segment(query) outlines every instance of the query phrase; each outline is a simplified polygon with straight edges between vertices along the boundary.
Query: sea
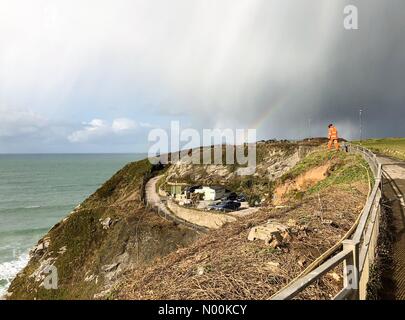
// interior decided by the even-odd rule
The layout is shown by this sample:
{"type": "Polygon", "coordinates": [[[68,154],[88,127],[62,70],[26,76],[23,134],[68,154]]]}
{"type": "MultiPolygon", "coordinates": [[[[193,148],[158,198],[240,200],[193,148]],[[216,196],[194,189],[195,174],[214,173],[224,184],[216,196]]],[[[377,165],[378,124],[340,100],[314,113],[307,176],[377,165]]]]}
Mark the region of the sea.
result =
{"type": "Polygon", "coordinates": [[[17,273],[28,263],[29,251],[48,230],[72,211],[79,204],[100,187],[107,180],[127,163],[145,158],[147,154],[48,154],[8,155],[0,154],[0,297],[5,293],[10,283],[17,273]]]}

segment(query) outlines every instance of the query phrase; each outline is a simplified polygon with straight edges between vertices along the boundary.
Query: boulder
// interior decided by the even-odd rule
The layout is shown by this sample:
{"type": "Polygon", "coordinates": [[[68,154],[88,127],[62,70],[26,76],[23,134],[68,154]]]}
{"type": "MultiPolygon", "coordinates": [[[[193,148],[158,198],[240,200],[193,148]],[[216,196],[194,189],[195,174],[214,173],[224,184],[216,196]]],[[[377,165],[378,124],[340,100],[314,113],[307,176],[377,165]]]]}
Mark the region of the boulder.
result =
{"type": "Polygon", "coordinates": [[[248,240],[251,241],[260,240],[264,240],[266,244],[268,244],[274,248],[278,247],[284,243],[282,242],[288,241],[290,238],[289,231],[289,227],[277,222],[269,220],[266,224],[253,227],[250,231],[248,236],[248,240]]]}
{"type": "Polygon", "coordinates": [[[112,223],[112,219],[109,217],[108,217],[104,219],[99,219],[99,220],[101,223],[103,227],[103,229],[107,230],[108,229],[109,229],[112,223]]]}
{"type": "Polygon", "coordinates": [[[42,238],[44,239],[39,240],[38,244],[30,250],[30,255],[31,257],[38,256],[42,256],[45,252],[45,250],[49,247],[50,243],[50,238],[48,237],[42,238]]]}

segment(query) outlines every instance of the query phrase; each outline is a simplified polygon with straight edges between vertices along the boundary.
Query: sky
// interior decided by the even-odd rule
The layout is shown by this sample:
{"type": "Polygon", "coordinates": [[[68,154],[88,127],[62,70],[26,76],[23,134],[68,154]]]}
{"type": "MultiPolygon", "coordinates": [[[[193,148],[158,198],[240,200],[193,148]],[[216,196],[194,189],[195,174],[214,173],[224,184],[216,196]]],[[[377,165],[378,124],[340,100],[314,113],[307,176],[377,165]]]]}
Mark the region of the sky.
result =
{"type": "Polygon", "coordinates": [[[148,133],[155,128],[167,129],[172,121],[180,121],[182,128],[256,129],[258,139],[298,139],[310,136],[325,136],[329,122],[335,123],[342,137],[353,140],[359,137],[359,110],[363,109],[364,137],[404,136],[405,103],[405,2],[401,0],[305,0],[96,0],[0,0],[0,153],[148,152],[148,133]],[[343,27],[344,7],[350,3],[358,6],[359,30],[347,30],[343,27]]]}

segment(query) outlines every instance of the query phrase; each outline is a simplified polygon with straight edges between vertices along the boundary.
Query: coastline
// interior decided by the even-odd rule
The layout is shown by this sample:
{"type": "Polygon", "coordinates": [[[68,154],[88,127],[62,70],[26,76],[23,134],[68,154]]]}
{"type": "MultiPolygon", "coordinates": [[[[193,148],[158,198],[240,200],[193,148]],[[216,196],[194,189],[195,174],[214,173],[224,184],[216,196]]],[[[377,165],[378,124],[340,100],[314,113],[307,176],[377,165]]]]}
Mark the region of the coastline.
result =
{"type": "Polygon", "coordinates": [[[116,155],[112,154],[46,155],[7,155],[1,154],[0,159],[1,168],[0,175],[0,187],[5,191],[0,193],[0,219],[4,222],[0,226],[0,295],[3,299],[10,285],[18,273],[26,267],[29,261],[29,252],[49,231],[56,224],[69,215],[76,205],[82,202],[102,185],[117,171],[130,162],[144,155],[120,154],[116,155]]]}

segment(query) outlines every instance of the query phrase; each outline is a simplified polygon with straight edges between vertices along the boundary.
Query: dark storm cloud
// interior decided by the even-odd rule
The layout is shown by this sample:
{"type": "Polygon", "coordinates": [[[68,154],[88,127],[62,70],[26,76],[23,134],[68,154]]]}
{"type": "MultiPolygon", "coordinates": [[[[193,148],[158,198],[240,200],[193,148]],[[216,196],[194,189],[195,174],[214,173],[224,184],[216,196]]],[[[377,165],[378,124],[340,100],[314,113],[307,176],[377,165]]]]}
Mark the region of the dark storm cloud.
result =
{"type": "MultiPolygon", "coordinates": [[[[117,0],[59,1],[43,0],[39,5],[28,0],[18,0],[0,4],[0,12],[8,12],[0,21],[0,150],[15,147],[12,137],[19,136],[18,150],[22,151],[38,142],[45,151],[50,141],[57,141],[58,149],[75,150],[84,140],[96,144],[98,150],[110,150],[126,138],[116,134],[114,139],[99,138],[118,131],[111,126],[116,119],[126,119],[125,124],[148,122],[164,127],[172,120],[185,120],[181,125],[197,128],[258,128],[259,138],[300,138],[310,135],[325,135],[327,123],[334,122],[343,137],[358,138],[358,111],[364,109],[365,134],[369,136],[405,136],[403,123],[405,119],[405,3],[401,0],[221,0],[117,0]],[[357,5],[359,12],[359,30],[348,31],[343,28],[343,9],[348,4],[357,5]],[[84,125],[101,119],[107,124],[102,126],[84,125]],[[61,121],[72,124],[61,128],[57,123],[61,121]],[[43,132],[54,132],[52,140],[43,132]]],[[[138,143],[147,144],[144,134],[138,143]]]]}
{"type": "MultiPolygon", "coordinates": [[[[350,139],[358,138],[359,110],[363,109],[363,123],[365,136],[405,136],[404,122],[405,118],[405,3],[399,0],[379,1],[365,1],[312,1],[256,2],[257,6],[246,12],[233,30],[236,34],[224,60],[211,85],[201,88],[189,84],[172,102],[179,110],[192,116],[195,124],[200,123],[221,127],[233,126],[250,127],[258,125],[259,133],[262,137],[300,138],[310,135],[325,135],[327,125],[331,122],[337,124],[343,136],[350,139]],[[344,7],[350,4],[357,5],[359,16],[359,30],[347,30],[343,28],[344,7]]],[[[206,77],[206,73],[200,73],[199,79],[206,77]]],[[[213,52],[219,49],[213,45],[213,52]]]]}
{"type": "MultiPolygon", "coordinates": [[[[331,21],[336,24],[336,28],[332,28],[326,33],[330,41],[325,42],[325,51],[303,81],[295,82],[282,93],[277,93],[288,96],[283,107],[268,124],[271,133],[271,123],[275,125],[274,134],[292,138],[297,135],[307,136],[309,131],[307,127],[310,118],[312,135],[324,135],[328,123],[333,122],[340,125],[342,135],[348,138],[358,138],[359,110],[362,109],[364,133],[368,137],[391,136],[405,136],[405,5],[403,1],[391,0],[389,1],[351,1],[341,2],[341,8],[346,4],[355,4],[359,10],[359,30],[345,30],[342,26],[342,11],[330,15],[331,21]]],[[[297,78],[303,76],[297,73],[297,78]]],[[[321,29],[318,34],[323,34],[321,29]]]]}
{"type": "Polygon", "coordinates": [[[359,9],[359,23],[360,29],[355,31],[342,31],[337,34],[330,61],[331,68],[320,87],[319,118],[326,121],[330,119],[334,121],[350,122],[357,126],[359,108],[363,109],[363,117],[367,136],[405,136],[405,130],[405,5],[404,1],[390,0],[388,1],[355,1],[359,9]]]}

